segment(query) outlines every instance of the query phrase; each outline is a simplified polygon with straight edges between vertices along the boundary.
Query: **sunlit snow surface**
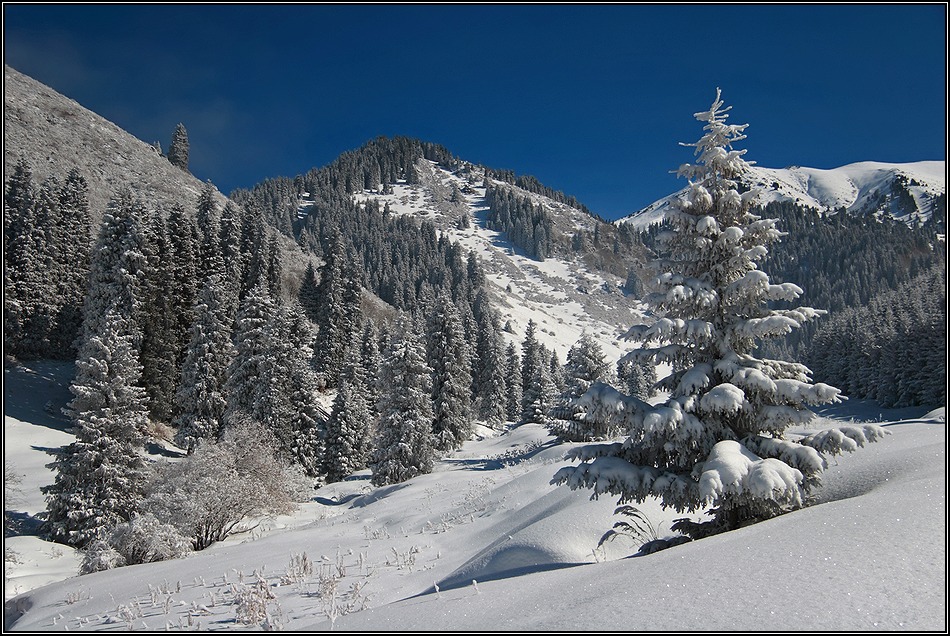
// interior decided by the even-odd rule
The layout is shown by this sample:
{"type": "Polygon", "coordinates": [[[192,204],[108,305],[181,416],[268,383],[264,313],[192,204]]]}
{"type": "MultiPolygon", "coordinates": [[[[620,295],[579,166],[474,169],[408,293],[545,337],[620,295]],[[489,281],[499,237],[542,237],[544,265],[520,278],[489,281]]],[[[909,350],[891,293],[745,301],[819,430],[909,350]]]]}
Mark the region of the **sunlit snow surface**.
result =
{"type": "MultiPolygon", "coordinates": [[[[219,630],[262,629],[236,622],[234,590],[261,577],[274,598],[267,601],[272,623],[289,630],[738,630],[946,630],[946,440],[943,408],[880,412],[872,403],[851,402],[822,412],[816,427],[839,425],[851,419],[884,421],[893,435],[831,463],[819,504],[764,523],[645,556],[629,558],[638,545],[621,538],[595,551],[599,537],[615,522],[613,498],[589,501],[589,493],[549,485],[569,445],[556,445],[541,427],[529,424],[499,435],[480,427],[483,437],[438,463],[434,472],[399,485],[371,488],[366,471],[345,482],[324,487],[293,515],[263,521],[258,528],[181,560],[130,567],[79,577],[75,575],[78,559],[71,550],[30,537],[8,539],[6,547],[20,554],[6,568],[7,599],[5,618],[9,629],[26,631],[219,630]],[[291,560],[305,553],[314,564],[312,575],[290,581],[291,560]],[[336,594],[320,593],[320,575],[339,574],[336,594]],[[350,602],[356,611],[330,620],[334,608],[350,602]]],[[[25,477],[16,510],[35,512],[44,508],[38,486],[52,481],[44,449],[69,440],[46,403],[50,392],[62,399],[69,367],[42,362],[39,375],[20,368],[5,368],[5,458],[25,477]]],[[[677,515],[648,502],[639,506],[664,537],[677,515]]]]}

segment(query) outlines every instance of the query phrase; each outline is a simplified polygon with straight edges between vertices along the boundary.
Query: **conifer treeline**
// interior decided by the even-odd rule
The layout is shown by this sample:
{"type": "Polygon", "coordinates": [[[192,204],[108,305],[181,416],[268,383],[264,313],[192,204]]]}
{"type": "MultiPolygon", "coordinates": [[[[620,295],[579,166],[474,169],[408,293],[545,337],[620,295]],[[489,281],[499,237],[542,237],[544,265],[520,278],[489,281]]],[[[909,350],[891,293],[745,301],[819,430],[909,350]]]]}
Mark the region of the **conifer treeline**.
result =
{"type": "Polygon", "coordinates": [[[554,240],[553,222],[542,206],[531,201],[529,197],[519,196],[507,188],[496,188],[488,186],[486,190],[486,200],[489,205],[487,228],[506,233],[512,243],[523,249],[529,257],[542,261],[552,253],[554,240]]]}
{"type": "Polygon", "coordinates": [[[808,364],[818,379],[833,379],[846,395],[876,400],[883,407],[946,404],[947,317],[946,278],[946,263],[938,263],[915,278],[903,283],[895,290],[878,295],[865,306],[844,309],[834,314],[819,327],[808,353],[808,364]]]}
{"type": "Polygon", "coordinates": [[[6,185],[4,201],[4,321],[5,349],[15,355],[34,358],[73,359],[76,354],[75,342],[81,324],[90,249],[90,223],[87,182],[77,170],[70,171],[62,184],[52,176],[38,186],[34,183],[31,167],[22,158],[15,166],[6,185]]]}
{"type": "MultiPolygon", "coordinates": [[[[829,311],[826,317],[803,325],[784,338],[760,343],[761,353],[789,360],[805,359],[817,379],[839,387],[850,397],[878,400],[883,407],[941,403],[945,398],[945,361],[946,333],[938,326],[946,324],[946,295],[934,281],[946,276],[946,260],[940,244],[934,239],[939,228],[944,225],[938,196],[933,203],[933,218],[913,226],[885,215],[875,219],[841,210],[833,214],[821,214],[789,202],[771,202],[759,213],[765,218],[776,218],[784,237],[770,249],[763,263],[774,283],[793,280],[803,289],[802,303],[829,311]]],[[[661,226],[655,226],[643,234],[646,244],[653,245],[661,226]]]]}

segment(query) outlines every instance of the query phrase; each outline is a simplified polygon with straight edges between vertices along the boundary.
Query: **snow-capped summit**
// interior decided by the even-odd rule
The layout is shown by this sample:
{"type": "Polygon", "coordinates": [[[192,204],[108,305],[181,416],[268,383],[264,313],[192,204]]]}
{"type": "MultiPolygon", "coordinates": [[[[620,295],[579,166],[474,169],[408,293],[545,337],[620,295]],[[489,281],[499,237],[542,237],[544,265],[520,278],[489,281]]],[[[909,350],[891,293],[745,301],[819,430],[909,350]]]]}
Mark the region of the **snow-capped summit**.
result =
{"type": "MultiPolygon", "coordinates": [[[[843,208],[850,213],[879,215],[886,214],[909,223],[924,222],[931,217],[938,199],[946,193],[946,161],[924,161],[909,163],[889,163],[866,161],[831,169],[822,169],[794,166],[780,169],[752,166],[744,184],[761,189],[760,204],[764,205],[773,201],[788,201],[824,212],[834,212],[843,208]]],[[[618,220],[617,223],[631,223],[636,227],[645,227],[661,221],[675,199],[685,194],[685,189],[661,199],[633,214],[618,220]]]]}

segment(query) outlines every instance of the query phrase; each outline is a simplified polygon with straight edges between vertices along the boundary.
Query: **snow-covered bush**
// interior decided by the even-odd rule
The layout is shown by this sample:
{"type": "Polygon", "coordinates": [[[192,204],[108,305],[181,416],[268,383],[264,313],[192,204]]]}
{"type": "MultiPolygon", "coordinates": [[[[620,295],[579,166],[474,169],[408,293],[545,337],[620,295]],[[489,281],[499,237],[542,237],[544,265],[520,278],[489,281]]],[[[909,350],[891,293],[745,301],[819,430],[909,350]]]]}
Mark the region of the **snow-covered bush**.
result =
{"type": "MultiPolygon", "coordinates": [[[[767,247],[782,237],[774,219],[764,219],[752,213],[756,190],[744,190],[739,181],[750,165],[732,145],[744,138],[745,125],[726,125],[727,111],[718,93],[710,109],[694,116],[705,124],[705,133],[695,145],[698,164],[681,166],[679,174],[691,180],[687,193],[667,216],[673,229],[660,235],[661,257],[655,264],[659,272],[654,291],[644,299],[658,319],[653,324],[632,326],[626,337],[644,344],[620,360],[668,363],[674,372],[658,384],[670,394],[665,403],[653,406],[598,382],[572,404],[574,418],[627,432],[626,441],[575,448],[569,455],[583,463],[559,470],[552,482],[621,496],[618,503],[641,502],[650,496],[679,512],[693,512],[707,508],[714,518],[705,524],[682,518],[671,528],[697,538],[762,520],[804,505],[809,492],[820,484],[820,475],[827,465],[826,456],[855,448],[857,431],[802,440],[785,439],[787,427],[807,425],[815,416],[807,407],[839,401],[839,389],[810,381],[810,371],[802,364],[754,357],[757,341],[786,334],[825,312],[810,308],[770,309],[770,301],[795,301],[803,291],[793,283],[773,284],[757,265],[768,253],[767,247]]],[[[883,435],[883,428],[862,431],[863,440],[872,441],[883,435]]]]}
{"type": "Polygon", "coordinates": [[[303,493],[302,474],[277,454],[275,437],[259,423],[236,417],[226,429],[223,438],[217,443],[203,442],[185,459],[175,462],[164,462],[156,467],[144,507],[161,521],[172,525],[191,540],[195,550],[200,550],[227,537],[249,518],[272,513],[282,514],[292,511],[303,493]]]}
{"type": "Polygon", "coordinates": [[[116,525],[104,538],[93,541],[85,550],[81,570],[83,574],[124,566],[180,558],[191,551],[189,539],[180,534],[175,527],[161,522],[148,512],[134,516],[130,521],[116,525]]]}

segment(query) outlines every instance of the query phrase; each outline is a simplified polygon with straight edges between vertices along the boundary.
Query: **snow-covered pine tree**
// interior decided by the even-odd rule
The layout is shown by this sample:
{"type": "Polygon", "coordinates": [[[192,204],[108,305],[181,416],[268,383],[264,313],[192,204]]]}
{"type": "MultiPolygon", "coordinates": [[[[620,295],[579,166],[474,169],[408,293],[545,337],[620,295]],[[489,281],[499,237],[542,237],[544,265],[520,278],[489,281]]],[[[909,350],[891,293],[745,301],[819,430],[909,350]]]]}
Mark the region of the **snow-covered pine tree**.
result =
{"type": "Polygon", "coordinates": [[[172,306],[176,307],[175,313],[176,323],[174,345],[177,358],[180,364],[185,355],[190,336],[190,332],[194,319],[193,311],[204,276],[199,277],[198,268],[198,251],[200,243],[200,232],[192,216],[186,213],[183,207],[177,205],[172,207],[168,217],[170,271],[173,279],[173,291],[172,306]]]}
{"type": "Polygon", "coordinates": [[[523,381],[521,373],[521,360],[516,346],[514,342],[509,342],[505,354],[506,361],[505,365],[508,391],[505,404],[506,416],[509,422],[518,422],[521,416],[523,389],[523,381]]]}
{"type": "Polygon", "coordinates": [[[177,415],[174,422],[177,427],[175,439],[177,445],[191,453],[202,440],[216,441],[228,405],[224,390],[228,370],[234,355],[234,348],[231,341],[231,318],[224,309],[224,295],[217,275],[207,277],[194,310],[195,318],[176,396],[177,415]]]}
{"type": "Polygon", "coordinates": [[[607,437],[607,431],[601,430],[595,423],[574,418],[570,404],[584,394],[596,382],[611,384],[613,379],[601,347],[588,333],[584,332],[576,343],[569,350],[564,370],[565,380],[565,387],[556,400],[552,418],[547,424],[552,433],[565,440],[578,441],[593,441],[607,437]]]}
{"type": "Polygon", "coordinates": [[[318,329],[314,349],[316,370],[328,387],[335,387],[340,373],[345,364],[344,356],[351,334],[356,327],[347,323],[348,311],[345,298],[346,294],[345,264],[346,254],[342,236],[337,232],[333,232],[325,251],[325,263],[320,269],[320,277],[316,294],[319,299],[317,318],[318,329]]]}
{"type": "Polygon", "coordinates": [[[205,181],[197,200],[195,218],[201,238],[198,250],[198,270],[202,278],[215,274],[223,274],[224,262],[221,253],[220,235],[221,231],[221,220],[215,200],[216,189],[210,181],[205,181]]]}
{"type": "Polygon", "coordinates": [[[560,363],[556,350],[552,348],[549,359],[549,367],[550,378],[555,394],[562,393],[565,389],[565,376],[563,367],[560,363]]]}
{"type": "Polygon", "coordinates": [[[72,169],[68,174],[59,194],[61,221],[63,225],[64,239],[59,260],[68,265],[62,272],[59,294],[62,302],[58,320],[57,339],[54,346],[70,359],[75,358],[76,348],[75,342],[82,326],[82,309],[88,277],[91,244],[90,227],[90,217],[87,182],[77,169],[72,169]]]}
{"type": "Polygon", "coordinates": [[[657,382],[656,368],[651,360],[638,360],[622,359],[617,361],[617,377],[620,384],[626,394],[647,401],[655,394],[655,386],[657,382]]]}
{"type": "Polygon", "coordinates": [[[139,357],[142,338],[140,325],[146,263],[140,221],[143,209],[127,188],[120,191],[103,218],[99,236],[92,258],[76,376],[70,389],[74,395],[67,412],[75,424],[77,441],[64,449],[54,464],[57,474],[55,483],[42,490],[47,495],[49,532],[54,539],[81,547],[97,536],[106,528],[127,520],[136,509],[144,480],[142,452],[148,425],[147,395],[141,385],[142,368],[139,357]]]}
{"type": "Polygon", "coordinates": [[[189,168],[189,156],[190,146],[186,129],[182,123],[178,123],[173,133],[167,157],[170,163],[187,172],[189,168]]]}
{"type": "Polygon", "coordinates": [[[143,448],[147,436],[148,414],[146,393],[138,384],[141,373],[136,344],[139,337],[134,323],[113,305],[98,320],[100,333],[89,337],[83,342],[77,362],[77,373],[70,390],[74,395],[67,412],[74,424],[76,441],[65,447],[51,466],[57,471],[54,484],[40,488],[47,498],[47,532],[53,540],[82,548],[117,524],[129,520],[138,509],[146,478],[143,448]]]}
{"type": "Polygon", "coordinates": [[[536,323],[530,318],[526,328],[525,338],[522,343],[521,370],[522,389],[520,421],[525,422],[540,422],[538,411],[541,394],[541,372],[542,366],[546,366],[547,360],[542,360],[540,345],[536,337],[536,323]]]}
{"type": "Polygon", "coordinates": [[[276,307],[268,292],[266,281],[260,281],[241,303],[235,322],[234,333],[235,354],[228,371],[225,389],[228,403],[225,418],[226,422],[241,413],[249,417],[255,412],[262,387],[261,377],[266,374],[265,365],[269,347],[268,324],[276,313],[276,307]]]}
{"type": "Polygon", "coordinates": [[[241,249],[241,211],[229,199],[221,212],[219,243],[220,254],[223,262],[223,277],[221,281],[223,295],[223,306],[227,314],[233,319],[239,304],[241,287],[245,273],[245,259],[241,249]]]}
{"type": "Polygon", "coordinates": [[[311,363],[313,355],[312,343],[314,339],[311,323],[299,303],[294,302],[281,306],[275,319],[272,335],[275,344],[272,349],[279,364],[271,364],[271,372],[275,374],[270,383],[273,387],[282,387],[282,395],[277,395],[281,407],[277,410],[288,414],[280,416],[288,421],[289,428],[281,423],[275,423],[274,429],[283,448],[287,448],[292,461],[300,465],[309,476],[315,477],[323,473],[328,414],[318,402],[319,382],[311,363]],[[283,437],[289,433],[289,438],[283,437]]]}
{"type": "Polygon", "coordinates": [[[143,249],[146,255],[147,266],[143,291],[142,331],[143,335],[140,358],[143,367],[142,382],[148,395],[151,416],[156,420],[168,422],[173,418],[175,394],[180,378],[180,372],[177,347],[177,307],[173,304],[175,291],[168,231],[165,219],[158,211],[151,215],[143,234],[145,238],[143,249]]]}
{"type": "Polygon", "coordinates": [[[6,351],[16,351],[23,334],[23,323],[25,312],[23,297],[24,284],[20,273],[31,259],[32,245],[29,237],[34,225],[33,215],[36,192],[32,177],[32,167],[22,156],[16,163],[10,176],[5,185],[3,218],[4,224],[3,242],[4,252],[4,343],[6,351]]]}
{"type": "Polygon", "coordinates": [[[745,125],[726,125],[727,113],[718,91],[710,110],[695,114],[706,132],[695,145],[698,164],[681,166],[679,174],[691,179],[688,194],[669,215],[673,230],[663,236],[667,255],[658,262],[657,290],[645,299],[658,317],[656,324],[631,327],[628,337],[656,346],[631,351],[628,356],[670,363],[674,372],[661,383],[671,393],[666,403],[654,407],[597,383],[577,402],[589,418],[618,421],[629,436],[625,442],[586,446],[569,453],[582,464],[559,470],[552,483],[594,489],[594,496],[606,493],[619,495],[621,504],[657,496],[663,506],[690,513],[708,506],[712,519],[704,524],[681,518],[672,528],[695,538],[732,529],[800,507],[819,482],[828,454],[840,453],[881,437],[885,431],[873,425],[821,432],[802,439],[786,438],[787,427],[805,425],[815,417],[806,406],[836,402],[840,391],[825,384],[812,384],[804,364],[754,358],[756,340],[783,335],[823,312],[808,308],[769,310],[769,301],[797,299],[803,291],[792,283],[773,285],[757,265],[780,235],[774,220],[760,218],[751,212],[756,191],[741,193],[738,180],[750,164],[741,159],[746,150],[734,150],[733,144],[745,138],[745,125]]]}
{"type": "Polygon", "coordinates": [[[359,353],[366,393],[366,401],[371,420],[375,420],[378,413],[378,404],[380,395],[379,384],[379,370],[381,365],[380,342],[380,333],[373,320],[368,318],[365,322],[360,341],[360,348],[359,353]]]}
{"type": "Polygon", "coordinates": [[[270,295],[278,304],[281,300],[282,296],[283,257],[278,239],[278,232],[275,231],[271,233],[267,248],[266,274],[270,295]]]}
{"type": "Polygon", "coordinates": [[[319,311],[319,307],[320,303],[317,291],[318,286],[315,268],[312,261],[309,261],[298,293],[298,299],[306,314],[311,321],[316,323],[319,311]]]}
{"type": "Polygon", "coordinates": [[[506,405],[506,358],[498,313],[490,305],[483,289],[479,289],[473,309],[477,325],[476,354],[473,374],[474,378],[474,401],[477,417],[490,426],[498,426],[507,420],[506,405]]]}
{"type": "Polygon", "coordinates": [[[337,394],[334,400],[332,413],[326,423],[327,433],[324,467],[327,483],[341,481],[353,473],[366,467],[366,462],[370,444],[370,430],[369,426],[371,419],[367,398],[366,383],[361,362],[354,355],[357,343],[351,344],[350,361],[341,376],[337,394]]]}
{"type": "Polygon", "coordinates": [[[61,271],[68,265],[59,260],[62,242],[58,180],[50,175],[43,183],[36,194],[32,209],[27,216],[30,227],[27,234],[20,237],[19,245],[24,251],[19,254],[19,265],[15,273],[17,285],[16,295],[20,303],[19,312],[21,323],[21,331],[16,350],[18,355],[31,358],[51,357],[51,338],[55,338],[56,322],[59,309],[59,299],[57,285],[61,271]]]}
{"type": "Polygon", "coordinates": [[[565,382],[564,396],[570,399],[578,398],[585,393],[593,383],[598,382],[611,383],[612,376],[602,349],[589,333],[584,332],[568,352],[564,370],[565,382]]]}
{"type": "Polygon", "coordinates": [[[135,347],[138,355],[141,344],[142,311],[145,294],[147,263],[144,232],[142,222],[146,215],[144,204],[134,196],[130,188],[126,187],[118,190],[102,220],[99,236],[91,257],[89,282],[83,310],[84,319],[81,336],[84,341],[103,332],[103,321],[108,310],[114,306],[121,317],[133,320],[137,327],[135,347]]]}
{"type": "Polygon", "coordinates": [[[471,404],[471,360],[459,312],[447,292],[443,291],[437,299],[428,320],[427,334],[427,351],[428,363],[432,370],[432,395],[434,414],[432,426],[434,448],[443,452],[458,449],[472,435],[471,404]]]}
{"type": "Polygon", "coordinates": [[[433,414],[431,392],[431,369],[426,362],[425,347],[422,337],[415,329],[411,320],[403,317],[397,321],[381,370],[381,388],[380,413],[375,448],[370,463],[373,484],[378,486],[402,482],[418,475],[431,472],[434,460],[432,426],[433,414]]]}

